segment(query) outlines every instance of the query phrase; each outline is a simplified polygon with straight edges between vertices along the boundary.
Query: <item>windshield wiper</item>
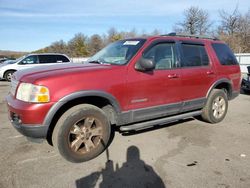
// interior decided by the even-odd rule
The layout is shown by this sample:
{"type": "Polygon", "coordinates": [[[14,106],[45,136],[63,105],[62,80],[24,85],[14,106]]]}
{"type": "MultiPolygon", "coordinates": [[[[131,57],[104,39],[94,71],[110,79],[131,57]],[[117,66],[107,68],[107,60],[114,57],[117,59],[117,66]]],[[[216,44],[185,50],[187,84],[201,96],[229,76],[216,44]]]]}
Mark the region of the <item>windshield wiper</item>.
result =
{"type": "Polygon", "coordinates": [[[87,62],[89,63],[102,64],[104,64],[100,61],[98,60],[94,60],[92,61],[87,62]]]}
{"type": "Polygon", "coordinates": [[[87,62],[88,63],[101,64],[108,64],[110,63],[103,62],[99,60],[95,60],[87,62]]]}

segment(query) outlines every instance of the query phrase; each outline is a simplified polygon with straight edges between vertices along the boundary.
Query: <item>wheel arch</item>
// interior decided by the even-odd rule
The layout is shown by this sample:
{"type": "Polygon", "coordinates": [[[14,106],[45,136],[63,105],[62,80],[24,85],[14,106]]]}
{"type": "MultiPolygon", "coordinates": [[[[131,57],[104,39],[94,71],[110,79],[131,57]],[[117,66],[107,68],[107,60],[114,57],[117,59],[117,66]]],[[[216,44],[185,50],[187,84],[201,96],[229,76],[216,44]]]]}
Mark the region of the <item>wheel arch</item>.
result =
{"type": "Polygon", "coordinates": [[[218,80],[212,84],[207,93],[206,97],[207,99],[213,89],[223,89],[225,91],[228,98],[230,100],[232,97],[233,90],[231,81],[228,79],[225,78],[218,80]]]}
{"type": "Polygon", "coordinates": [[[16,72],[18,70],[14,69],[8,69],[4,71],[3,75],[5,78],[5,76],[8,71],[12,71],[16,72]]]}
{"type": "Polygon", "coordinates": [[[103,109],[109,120],[111,124],[116,124],[118,115],[121,111],[120,106],[115,97],[110,94],[107,93],[102,91],[79,91],[66,96],[61,99],[51,107],[51,108],[47,114],[43,123],[44,125],[48,126],[47,139],[48,143],[52,145],[52,141],[51,139],[54,128],[58,120],[64,112],[65,112],[72,107],[78,104],[91,104],[100,108],[103,109]]]}

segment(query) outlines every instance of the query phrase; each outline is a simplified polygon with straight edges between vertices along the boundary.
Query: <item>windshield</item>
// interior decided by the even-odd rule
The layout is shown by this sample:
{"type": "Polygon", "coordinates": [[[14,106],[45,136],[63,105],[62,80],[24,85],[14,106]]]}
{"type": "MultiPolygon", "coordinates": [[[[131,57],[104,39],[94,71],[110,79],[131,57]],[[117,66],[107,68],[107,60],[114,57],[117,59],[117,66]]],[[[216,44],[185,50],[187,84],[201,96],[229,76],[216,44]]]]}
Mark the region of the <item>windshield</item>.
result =
{"type": "Polygon", "coordinates": [[[108,64],[119,65],[123,65],[129,62],[129,61],[137,52],[142,46],[146,40],[144,39],[131,39],[127,40],[123,40],[115,42],[111,44],[104,48],[93,56],[87,61],[87,63],[91,63],[108,64]]]}
{"type": "Polygon", "coordinates": [[[22,56],[15,60],[17,62],[21,61],[23,59],[29,55],[25,55],[23,56],[22,56]]]}

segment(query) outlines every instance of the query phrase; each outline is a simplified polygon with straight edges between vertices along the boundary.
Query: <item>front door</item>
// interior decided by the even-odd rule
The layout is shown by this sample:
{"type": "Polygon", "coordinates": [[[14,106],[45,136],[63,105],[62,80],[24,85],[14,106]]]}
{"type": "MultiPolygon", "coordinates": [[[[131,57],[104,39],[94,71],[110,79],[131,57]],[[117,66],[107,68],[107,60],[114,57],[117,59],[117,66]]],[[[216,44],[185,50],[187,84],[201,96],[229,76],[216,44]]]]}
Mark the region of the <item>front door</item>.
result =
{"type": "Polygon", "coordinates": [[[138,121],[146,119],[151,119],[164,116],[173,114],[178,113],[181,107],[180,86],[181,88],[181,73],[180,69],[177,65],[176,46],[174,42],[160,41],[162,42],[157,43],[143,53],[143,58],[150,59],[154,61],[156,66],[154,70],[150,71],[141,72],[136,70],[132,68],[128,70],[127,87],[127,103],[126,110],[131,110],[136,109],[134,112],[134,120],[138,121]]]}
{"type": "Polygon", "coordinates": [[[28,56],[21,61],[17,64],[17,70],[25,69],[29,68],[33,68],[34,67],[39,66],[39,63],[37,55],[32,55],[28,56]]]}

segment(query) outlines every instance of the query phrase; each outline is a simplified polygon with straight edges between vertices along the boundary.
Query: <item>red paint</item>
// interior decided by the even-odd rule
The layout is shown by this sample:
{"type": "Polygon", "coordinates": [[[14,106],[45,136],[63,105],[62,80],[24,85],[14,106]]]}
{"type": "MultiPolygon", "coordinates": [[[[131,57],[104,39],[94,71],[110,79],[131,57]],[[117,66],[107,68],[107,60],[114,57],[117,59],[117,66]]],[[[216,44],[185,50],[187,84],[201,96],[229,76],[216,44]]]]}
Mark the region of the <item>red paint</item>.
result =
{"type": "Polygon", "coordinates": [[[159,37],[149,37],[142,48],[138,52],[131,60],[129,64],[121,66],[109,65],[65,65],[45,68],[33,71],[26,70],[15,74],[15,78],[19,81],[41,85],[48,87],[50,92],[51,102],[43,104],[33,104],[20,101],[9,95],[7,99],[9,110],[20,115],[24,124],[42,124],[47,113],[54,103],[66,96],[77,91],[92,90],[104,91],[115,97],[121,107],[121,111],[126,111],[135,109],[179,102],[183,100],[191,100],[197,98],[206,97],[207,92],[214,82],[220,78],[226,78],[232,81],[233,85],[233,90],[239,91],[240,87],[240,70],[239,66],[221,66],[211,46],[211,40],[183,38],[177,37],[159,37]],[[177,40],[175,39],[198,41],[203,41],[210,60],[210,65],[206,67],[177,68],[170,70],[157,70],[145,73],[134,70],[135,64],[140,58],[144,49],[154,41],[159,39],[163,39],[177,40]]]}

